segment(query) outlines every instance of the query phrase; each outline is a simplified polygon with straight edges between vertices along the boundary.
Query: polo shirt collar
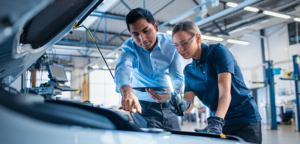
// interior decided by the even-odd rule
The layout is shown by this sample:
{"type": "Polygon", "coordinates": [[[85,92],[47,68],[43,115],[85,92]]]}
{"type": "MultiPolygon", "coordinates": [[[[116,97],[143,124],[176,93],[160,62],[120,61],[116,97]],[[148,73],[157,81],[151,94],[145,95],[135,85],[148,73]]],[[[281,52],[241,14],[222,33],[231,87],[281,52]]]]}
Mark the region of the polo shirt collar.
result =
{"type": "Polygon", "coordinates": [[[203,43],[201,45],[202,50],[201,51],[201,55],[199,60],[197,60],[193,59],[193,67],[196,68],[197,67],[197,63],[200,63],[198,62],[203,63],[206,61],[207,57],[207,53],[209,46],[203,43]]]}

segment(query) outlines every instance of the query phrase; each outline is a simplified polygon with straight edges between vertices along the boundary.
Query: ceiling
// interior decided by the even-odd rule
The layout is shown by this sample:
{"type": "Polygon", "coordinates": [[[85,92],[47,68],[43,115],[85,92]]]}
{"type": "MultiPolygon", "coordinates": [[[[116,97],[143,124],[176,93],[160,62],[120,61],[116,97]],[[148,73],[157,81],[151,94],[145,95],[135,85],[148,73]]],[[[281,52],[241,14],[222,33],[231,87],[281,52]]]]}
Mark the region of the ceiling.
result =
{"type": "MultiPolygon", "coordinates": [[[[130,38],[130,34],[127,29],[125,21],[125,16],[131,9],[143,6],[143,0],[122,0],[126,3],[124,4],[121,0],[116,0],[116,3],[109,9],[100,15],[110,16],[115,18],[94,17],[96,20],[90,24],[89,29],[93,32],[96,37],[96,40],[104,54],[104,55],[114,49],[120,46],[126,39],[130,38]]],[[[250,26],[255,25],[262,25],[258,28],[266,28],[260,23],[267,20],[274,19],[273,17],[262,14],[262,11],[256,12],[251,12],[240,9],[225,16],[204,24],[199,27],[203,34],[217,36],[223,35],[227,37],[236,36],[231,33],[242,28],[251,28],[250,26]]],[[[67,35],[54,46],[58,54],[68,56],[74,56],[95,59],[100,56],[100,55],[97,49],[93,44],[86,31],[73,30],[73,32],[67,35]]],[[[201,3],[201,0],[145,0],[145,8],[152,12],[156,21],[160,24],[166,22],[191,9],[201,3]]],[[[296,0],[261,0],[251,5],[251,6],[266,10],[270,10],[287,14],[297,10],[296,9],[300,1],[296,0]]],[[[220,0],[219,6],[212,8],[210,3],[207,4],[207,13],[206,18],[220,13],[229,8],[225,2],[243,3],[243,0],[220,0]]],[[[187,19],[196,20],[197,15],[201,12],[201,8],[196,8],[193,13],[186,18],[187,19]]],[[[172,29],[174,25],[168,24],[159,28],[159,31],[164,32],[172,29]]],[[[116,58],[118,55],[118,51],[116,54],[109,57],[116,58]]],[[[265,26],[270,26],[270,24],[265,24],[265,26]]],[[[253,31],[256,29],[252,27],[253,31]]],[[[281,22],[283,21],[277,20],[277,21],[281,22]]]]}

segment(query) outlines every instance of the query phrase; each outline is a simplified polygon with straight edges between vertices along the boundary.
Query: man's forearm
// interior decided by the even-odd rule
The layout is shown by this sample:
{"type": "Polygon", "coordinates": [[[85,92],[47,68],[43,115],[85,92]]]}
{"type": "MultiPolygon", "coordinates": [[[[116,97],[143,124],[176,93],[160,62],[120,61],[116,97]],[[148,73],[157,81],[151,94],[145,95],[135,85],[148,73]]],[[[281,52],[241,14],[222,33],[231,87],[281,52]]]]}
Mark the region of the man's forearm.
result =
{"type": "Polygon", "coordinates": [[[123,85],[120,87],[120,91],[122,95],[122,96],[126,94],[124,93],[128,93],[127,92],[131,90],[129,89],[133,89],[128,85],[123,85]]]}
{"type": "Polygon", "coordinates": [[[224,119],[229,107],[231,100],[231,95],[229,92],[228,94],[224,94],[219,96],[218,106],[215,116],[219,117],[224,119]]]}

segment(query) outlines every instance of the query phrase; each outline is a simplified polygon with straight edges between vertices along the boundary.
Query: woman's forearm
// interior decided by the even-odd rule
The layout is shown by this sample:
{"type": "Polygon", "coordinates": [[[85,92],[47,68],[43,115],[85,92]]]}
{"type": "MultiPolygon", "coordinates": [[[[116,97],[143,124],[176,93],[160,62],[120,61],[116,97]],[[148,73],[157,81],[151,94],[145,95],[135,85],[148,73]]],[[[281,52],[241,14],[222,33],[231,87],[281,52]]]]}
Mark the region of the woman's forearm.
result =
{"type": "Polygon", "coordinates": [[[215,116],[217,116],[224,119],[229,107],[231,100],[231,88],[232,74],[227,72],[223,73],[218,74],[218,82],[219,92],[218,107],[215,116]]]}
{"type": "Polygon", "coordinates": [[[191,103],[189,107],[185,112],[186,113],[190,112],[193,108],[194,102],[195,93],[191,91],[184,93],[184,96],[183,100],[188,101],[192,102],[191,103]]]}
{"type": "Polygon", "coordinates": [[[215,116],[219,117],[224,119],[229,107],[231,100],[231,94],[229,93],[225,94],[223,94],[219,96],[218,106],[215,116]]]}

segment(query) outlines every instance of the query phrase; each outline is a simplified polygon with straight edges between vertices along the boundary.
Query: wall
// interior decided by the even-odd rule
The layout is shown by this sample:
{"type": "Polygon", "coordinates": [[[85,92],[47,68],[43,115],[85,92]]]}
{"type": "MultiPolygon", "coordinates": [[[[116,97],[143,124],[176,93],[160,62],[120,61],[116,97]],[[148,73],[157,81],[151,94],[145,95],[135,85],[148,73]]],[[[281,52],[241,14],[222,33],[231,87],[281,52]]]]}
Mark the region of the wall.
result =
{"type": "Polygon", "coordinates": [[[281,74],[274,77],[275,81],[275,83],[276,103],[280,103],[286,101],[295,99],[295,92],[294,81],[285,81],[278,79],[281,77],[285,77],[285,76],[284,72],[293,71],[292,55],[299,54],[299,50],[300,46],[299,44],[295,45],[289,45],[288,37],[287,24],[280,24],[267,28],[266,31],[266,36],[268,36],[268,41],[270,52],[270,59],[274,61],[275,65],[274,67],[280,68],[282,69],[281,74]],[[282,91],[286,91],[287,95],[285,96],[280,96],[279,92],[281,92],[282,91]],[[289,62],[284,62],[286,61],[291,61],[289,62]],[[280,63],[281,64],[276,64],[276,63],[280,63]]]}
{"type": "MultiPolygon", "coordinates": [[[[89,92],[90,102],[94,104],[95,105],[99,105],[102,107],[109,108],[113,106],[120,106],[121,104],[121,96],[120,94],[116,92],[116,85],[109,71],[107,70],[98,70],[91,72],[89,75],[89,92]]],[[[112,74],[114,75],[114,70],[112,70],[112,74]]]]}
{"type": "MultiPolygon", "coordinates": [[[[280,80],[280,77],[286,77],[284,73],[286,72],[293,71],[292,56],[300,53],[300,45],[289,45],[288,38],[287,24],[283,23],[276,25],[272,26],[265,29],[265,34],[267,38],[266,47],[266,58],[268,61],[268,58],[275,63],[274,68],[281,68],[281,74],[274,77],[275,81],[275,90],[276,102],[277,104],[281,103],[295,99],[295,90],[293,81],[286,81],[280,80]],[[282,91],[286,93],[286,95],[281,95],[282,91]]],[[[258,88],[264,86],[261,84],[252,84],[251,81],[264,81],[262,62],[261,47],[260,38],[258,37],[248,35],[244,35],[238,39],[245,40],[251,42],[247,46],[235,44],[231,46],[227,44],[227,47],[232,53],[236,59],[242,71],[246,85],[250,88],[258,88]]],[[[254,35],[259,35],[259,31],[256,31],[251,34],[254,35]]],[[[224,45],[227,43],[223,43],[224,45]]]]}
{"type": "MultiPolygon", "coordinates": [[[[254,84],[251,82],[263,82],[264,80],[264,74],[262,65],[262,59],[261,44],[260,39],[261,38],[253,36],[245,35],[239,38],[239,40],[242,40],[247,41],[251,44],[247,45],[231,44],[231,46],[227,46],[230,45],[225,43],[227,47],[231,52],[235,58],[237,62],[240,67],[244,77],[245,84],[250,88],[254,88],[263,87],[263,84],[254,84]]],[[[259,31],[257,31],[250,34],[255,35],[259,36],[260,35],[259,31]]]]}

